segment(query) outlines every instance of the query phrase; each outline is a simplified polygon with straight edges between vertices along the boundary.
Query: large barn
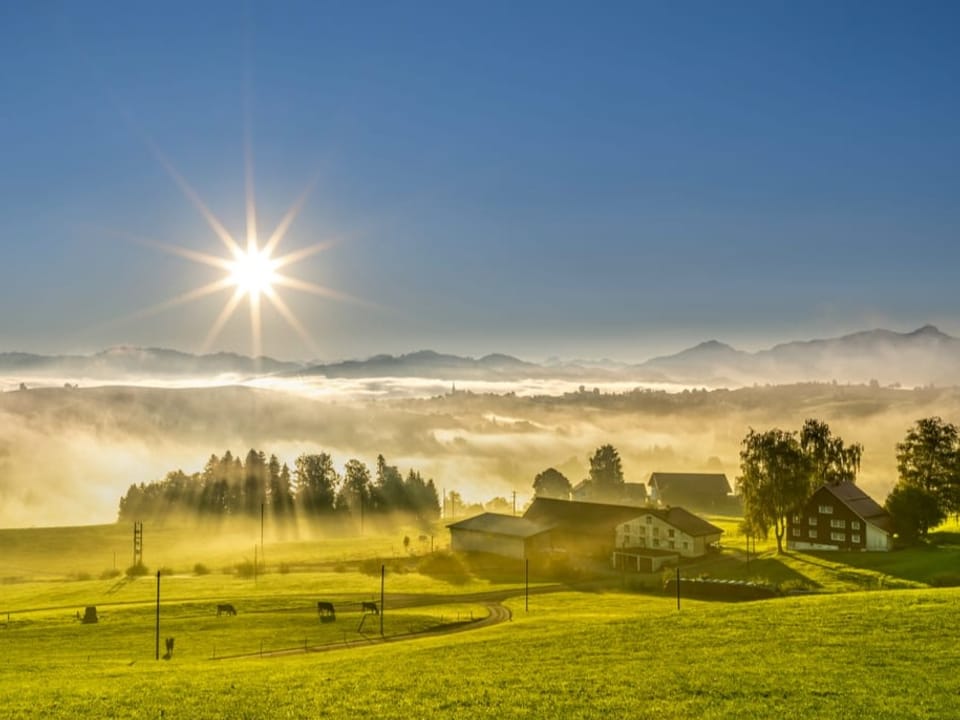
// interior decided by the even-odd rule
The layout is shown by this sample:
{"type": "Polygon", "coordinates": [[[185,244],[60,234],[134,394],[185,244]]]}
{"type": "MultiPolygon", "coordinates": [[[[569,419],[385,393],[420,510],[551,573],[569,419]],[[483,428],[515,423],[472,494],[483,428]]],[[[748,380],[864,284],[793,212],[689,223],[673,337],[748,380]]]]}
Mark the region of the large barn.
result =
{"type": "Polygon", "coordinates": [[[653,472],[648,481],[648,489],[651,500],[665,506],[680,506],[708,512],[726,512],[736,505],[732,497],[730,483],[724,473],[685,473],[653,472]]]}
{"type": "Polygon", "coordinates": [[[484,513],[479,515],[448,525],[451,535],[451,550],[463,552],[482,552],[506,557],[522,559],[550,547],[550,526],[534,522],[526,518],[494,513],[484,513]]]}

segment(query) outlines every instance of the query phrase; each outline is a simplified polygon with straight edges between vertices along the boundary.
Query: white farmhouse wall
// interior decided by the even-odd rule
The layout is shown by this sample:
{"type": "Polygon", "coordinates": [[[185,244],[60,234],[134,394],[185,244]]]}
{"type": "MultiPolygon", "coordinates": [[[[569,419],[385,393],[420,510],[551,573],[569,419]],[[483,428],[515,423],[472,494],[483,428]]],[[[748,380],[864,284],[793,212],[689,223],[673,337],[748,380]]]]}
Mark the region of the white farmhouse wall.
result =
{"type": "Polygon", "coordinates": [[[871,551],[887,551],[891,549],[891,536],[886,532],[866,521],[866,550],[871,551]]]}

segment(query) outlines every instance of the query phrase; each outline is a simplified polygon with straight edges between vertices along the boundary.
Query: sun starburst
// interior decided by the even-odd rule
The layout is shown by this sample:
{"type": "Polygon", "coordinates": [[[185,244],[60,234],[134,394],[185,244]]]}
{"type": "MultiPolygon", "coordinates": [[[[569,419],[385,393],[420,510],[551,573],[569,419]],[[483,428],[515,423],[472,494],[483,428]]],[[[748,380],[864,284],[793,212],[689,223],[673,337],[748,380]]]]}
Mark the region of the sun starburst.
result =
{"type": "Polygon", "coordinates": [[[278,256],[275,252],[301,210],[313,184],[309,184],[288,210],[261,248],[258,241],[257,216],[254,195],[251,153],[248,145],[245,152],[247,237],[245,250],[206,205],[198,194],[152,142],[151,148],[158,160],[226,248],[227,257],[204,253],[185,247],[136,238],[140,242],[179,256],[224,271],[223,276],[217,280],[164,301],[136,315],[152,314],[226,290],[232,291],[221,311],[214,320],[202,346],[204,352],[209,349],[246,298],[250,315],[251,348],[254,359],[262,356],[262,298],[266,298],[269,304],[312,351],[317,354],[316,344],[302,323],[278,291],[277,287],[284,287],[326,298],[354,302],[362,302],[350,295],[285,274],[280,271],[330,247],[331,241],[320,242],[278,256]]]}

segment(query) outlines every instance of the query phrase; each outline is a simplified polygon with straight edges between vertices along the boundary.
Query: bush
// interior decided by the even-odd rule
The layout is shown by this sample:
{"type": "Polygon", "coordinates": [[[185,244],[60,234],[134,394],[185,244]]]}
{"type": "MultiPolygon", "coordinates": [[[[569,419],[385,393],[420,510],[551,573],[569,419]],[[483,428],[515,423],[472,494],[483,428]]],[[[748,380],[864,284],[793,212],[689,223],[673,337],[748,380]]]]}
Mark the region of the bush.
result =
{"type": "Polygon", "coordinates": [[[139,577],[148,575],[150,572],[147,566],[146,566],[141,562],[126,568],[125,574],[129,577],[139,577]]]}
{"type": "Polygon", "coordinates": [[[930,579],[929,584],[934,587],[960,587],[960,572],[952,571],[944,571],[933,575],[930,579]]]}
{"type": "Polygon", "coordinates": [[[205,564],[201,563],[195,563],[193,570],[194,574],[200,576],[209,574],[210,572],[209,568],[205,564]]]}
{"type": "Polygon", "coordinates": [[[291,570],[290,565],[284,562],[279,564],[279,574],[289,574],[291,570]]]}
{"type": "Polygon", "coordinates": [[[161,567],[158,571],[161,576],[172,576],[174,573],[173,569],[169,567],[161,567]]]}
{"type": "Polygon", "coordinates": [[[112,568],[103,571],[100,576],[100,579],[105,580],[115,578],[123,574],[120,570],[116,568],[112,568]]]}
{"type": "Polygon", "coordinates": [[[417,569],[422,574],[456,584],[463,584],[469,581],[471,577],[469,570],[460,557],[447,551],[438,551],[423,558],[419,563],[417,569]]]}
{"type": "Polygon", "coordinates": [[[239,563],[234,566],[237,575],[242,578],[249,578],[255,576],[256,569],[253,562],[245,559],[243,562],[239,563]]]}

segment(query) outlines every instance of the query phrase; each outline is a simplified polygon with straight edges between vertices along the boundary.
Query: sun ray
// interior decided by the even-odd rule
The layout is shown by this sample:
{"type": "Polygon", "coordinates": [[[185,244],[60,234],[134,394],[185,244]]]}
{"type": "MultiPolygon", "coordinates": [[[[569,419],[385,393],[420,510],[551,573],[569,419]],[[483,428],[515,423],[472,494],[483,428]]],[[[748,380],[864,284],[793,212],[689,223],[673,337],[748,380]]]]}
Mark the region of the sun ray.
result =
{"type": "Polygon", "coordinates": [[[255,360],[261,357],[262,353],[262,332],[261,309],[261,294],[258,292],[249,293],[249,303],[253,357],[255,360]]]}
{"type": "Polygon", "coordinates": [[[129,314],[118,319],[117,322],[126,322],[143,319],[160,313],[173,308],[202,298],[233,286],[234,284],[230,278],[225,277],[198,288],[185,292],[167,300],[129,314]]]}
{"type": "Polygon", "coordinates": [[[233,295],[227,302],[216,319],[205,339],[201,347],[203,352],[209,350],[215,340],[219,335],[226,323],[232,316],[244,296],[242,288],[237,287],[233,295]]]}
{"type": "Polygon", "coordinates": [[[217,217],[209,209],[192,187],[165,156],[151,139],[147,137],[147,142],[157,160],[176,183],[184,194],[204,218],[209,226],[233,255],[239,254],[242,250],[217,217]]]}
{"type": "Polygon", "coordinates": [[[247,254],[257,253],[258,242],[257,235],[257,222],[255,198],[252,139],[249,128],[250,121],[248,116],[246,126],[244,148],[246,210],[247,232],[247,254]]]}
{"type": "Polygon", "coordinates": [[[272,254],[288,230],[290,226],[299,214],[308,197],[319,178],[319,173],[307,185],[300,195],[289,209],[269,238],[264,246],[264,250],[268,255],[272,254]]]}
{"type": "Polygon", "coordinates": [[[362,305],[371,305],[371,303],[342,292],[318,285],[285,275],[279,274],[275,274],[273,284],[291,288],[319,296],[362,305]]]}
{"type": "Polygon", "coordinates": [[[315,342],[308,332],[303,326],[293,312],[276,292],[270,291],[265,295],[273,306],[307,346],[314,355],[320,354],[315,342]]]}
{"type": "Polygon", "coordinates": [[[312,245],[271,260],[275,270],[297,262],[308,257],[331,248],[335,243],[334,239],[312,245]]]}

